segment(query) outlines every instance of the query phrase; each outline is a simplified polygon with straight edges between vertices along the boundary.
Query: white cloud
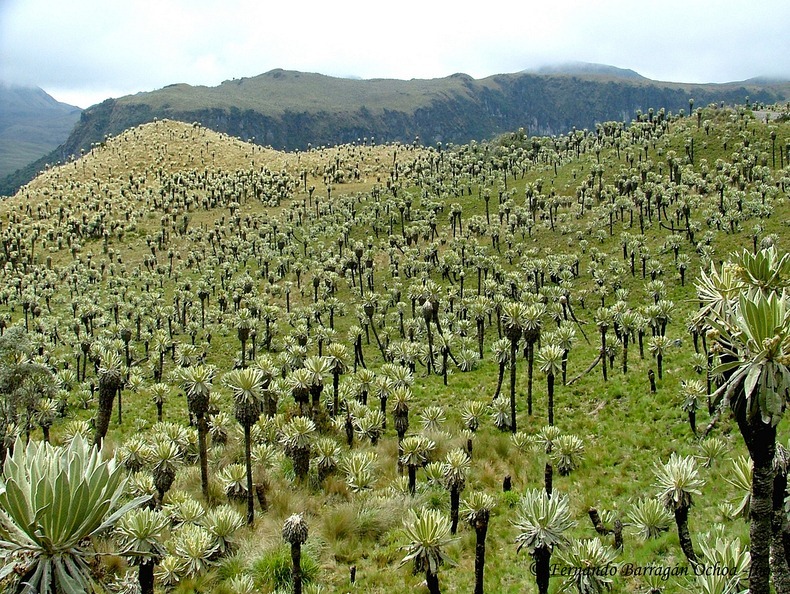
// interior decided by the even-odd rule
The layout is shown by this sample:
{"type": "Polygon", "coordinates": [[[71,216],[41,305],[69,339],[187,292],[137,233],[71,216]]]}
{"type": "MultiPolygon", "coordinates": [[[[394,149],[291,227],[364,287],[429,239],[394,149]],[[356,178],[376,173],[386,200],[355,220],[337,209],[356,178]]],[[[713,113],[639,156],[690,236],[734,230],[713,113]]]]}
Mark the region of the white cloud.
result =
{"type": "Polygon", "coordinates": [[[342,76],[406,78],[433,78],[463,71],[477,78],[562,61],[598,62],[633,69],[650,78],[688,82],[721,82],[765,74],[790,76],[790,41],[785,29],[790,21],[790,2],[767,0],[758,3],[665,0],[657,4],[634,3],[630,0],[526,2],[491,0],[487,2],[406,0],[375,5],[357,0],[284,2],[189,0],[68,0],[4,0],[0,5],[0,79],[40,85],[60,99],[79,97],[82,104],[179,82],[214,85],[228,79],[255,75],[279,67],[342,76]]]}

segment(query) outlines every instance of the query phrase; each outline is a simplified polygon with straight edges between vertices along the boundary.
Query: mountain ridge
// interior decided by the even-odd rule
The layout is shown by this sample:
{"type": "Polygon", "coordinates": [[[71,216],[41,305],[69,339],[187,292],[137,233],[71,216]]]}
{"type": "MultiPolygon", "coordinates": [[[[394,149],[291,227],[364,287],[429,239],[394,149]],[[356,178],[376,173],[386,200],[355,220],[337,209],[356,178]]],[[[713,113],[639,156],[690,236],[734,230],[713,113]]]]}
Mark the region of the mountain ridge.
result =
{"type": "Polygon", "coordinates": [[[39,87],[16,85],[0,82],[0,176],[8,175],[61,145],[68,137],[79,118],[81,108],[58,101],[39,87]]]}
{"type": "Polygon", "coordinates": [[[463,72],[435,79],[350,79],[277,68],[256,76],[227,80],[214,87],[176,83],[157,90],[106,100],[83,111],[80,120],[65,143],[46,157],[0,182],[0,194],[8,194],[31,179],[46,163],[65,162],[93,144],[133,126],[163,118],[198,123],[217,131],[281,150],[303,150],[311,146],[343,144],[370,137],[379,142],[396,141],[411,142],[418,136],[423,143],[482,141],[523,127],[532,135],[553,135],[611,120],[629,121],[638,110],[665,108],[668,112],[688,109],[690,98],[700,107],[711,103],[743,103],[749,98],[754,102],[773,103],[790,98],[790,82],[744,82],[717,84],[669,83],[649,80],[634,72],[602,65],[577,65],[546,74],[524,72],[494,75],[476,80],[463,72]]]}

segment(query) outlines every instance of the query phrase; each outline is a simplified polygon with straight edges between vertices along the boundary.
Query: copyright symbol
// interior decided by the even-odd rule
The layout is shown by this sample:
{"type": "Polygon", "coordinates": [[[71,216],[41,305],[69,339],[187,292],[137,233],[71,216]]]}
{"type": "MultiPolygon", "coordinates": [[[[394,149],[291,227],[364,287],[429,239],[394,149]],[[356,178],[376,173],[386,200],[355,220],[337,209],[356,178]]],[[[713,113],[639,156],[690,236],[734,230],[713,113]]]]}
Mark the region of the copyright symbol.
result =
{"type": "Polygon", "coordinates": [[[532,562],[530,565],[529,570],[532,576],[536,576],[536,562],[532,562]]]}

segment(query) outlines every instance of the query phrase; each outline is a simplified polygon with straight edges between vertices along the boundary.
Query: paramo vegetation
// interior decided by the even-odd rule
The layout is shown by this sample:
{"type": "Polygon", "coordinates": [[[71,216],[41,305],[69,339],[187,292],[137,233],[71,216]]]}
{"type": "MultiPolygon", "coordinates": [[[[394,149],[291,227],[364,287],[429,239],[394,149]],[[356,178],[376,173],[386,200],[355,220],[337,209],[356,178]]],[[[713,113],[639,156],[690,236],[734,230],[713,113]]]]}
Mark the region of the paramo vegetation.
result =
{"type": "Polygon", "coordinates": [[[371,137],[346,145],[285,154],[220,135],[199,125],[160,120],[109,138],[72,162],[54,165],[0,205],[0,457],[4,462],[0,493],[0,579],[7,592],[405,592],[704,592],[708,594],[790,592],[790,521],[787,510],[788,432],[784,415],[790,383],[789,263],[786,244],[790,179],[790,128],[787,106],[748,105],[689,106],[688,114],[649,108],[627,123],[609,122],[556,137],[533,137],[521,129],[494,141],[464,145],[378,144],[371,137]]]}

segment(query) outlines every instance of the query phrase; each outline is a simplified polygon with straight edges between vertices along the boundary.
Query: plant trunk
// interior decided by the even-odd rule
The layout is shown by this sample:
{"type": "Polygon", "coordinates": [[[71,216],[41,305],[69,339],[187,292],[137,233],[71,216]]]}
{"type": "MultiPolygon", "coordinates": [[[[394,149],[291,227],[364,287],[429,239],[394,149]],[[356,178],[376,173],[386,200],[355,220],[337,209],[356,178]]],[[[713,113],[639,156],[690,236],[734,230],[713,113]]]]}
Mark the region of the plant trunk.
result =
{"type": "Polygon", "coordinates": [[[292,543],[291,546],[292,570],[293,594],[302,594],[302,583],[301,560],[301,545],[297,543],[292,543]]]}
{"type": "Polygon", "coordinates": [[[528,374],[527,398],[528,408],[528,415],[531,416],[533,411],[533,380],[534,358],[534,342],[530,341],[528,344],[527,352],[528,374]]]}
{"type": "Polygon", "coordinates": [[[539,594],[548,594],[549,590],[550,573],[551,551],[544,547],[537,547],[534,552],[536,581],[539,594]]]}
{"type": "Polygon", "coordinates": [[[380,411],[383,417],[382,426],[382,430],[386,430],[387,426],[387,421],[386,412],[387,406],[388,396],[384,395],[380,395],[380,411]]]}
{"type": "Polygon", "coordinates": [[[622,552],[623,548],[623,525],[622,521],[618,517],[614,521],[614,526],[612,531],[614,535],[614,546],[618,551],[622,552]]]}
{"type": "Polygon", "coordinates": [[[438,575],[430,571],[430,569],[426,569],[426,583],[428,590],[430,594],[440,594],[439,584],[438,579],[438,575]]]}
{"type": "Polygon", "coordinates": [[[350,449],[353,447],[354,433],[354,427],[352,418],[350,414],[346,414],[346,419],[344,423],[344,428],[346,435],[347,444],[350,449]]]}
{"type": "Polygon", "coordinates": [[[554,382],[555,378],[553,373],[549,373],[547,376],[548,404],[548,424],[553,427],[554,424],[554,382]]]}
{"type": "Polygon", "coordinates": [[[310,391],[311,395],[311,417],[315,417],[315,413],[319,411],[321,406],[320,402],[321,396],[323,389],[323,384],[316,384],[311,387],[310,391]]]}
{"type": "Polygon", "coordinates": [[[784,503],[787,487],[787,475],[781,472],[777,472],[773,484],[773,510],[772,537],[770,551],[770,566],[774,588],[778,594],[790,594],[790,570],[788,566],[784,538],[784,529],[788,521],[784,509],[784,503]]]}
{"type": "Polygon", "coordinates": [[[697,558],[693,549],[693,545],[688,525],[688,518],[689,506],[682,506],[675,509],[674,514],[679,536],[680,546],[692,567],[697,565],[697,558]]]}
{"type": "Polygon", "coordinates": [[[251,526],[254,522],[254,502],[253,483],[251,459],[251,426],[245,423],[244,430],[245,452],[245,458],[247,485],[247,514],[246,519],[247,525],[251,526]]]}
{"type": "Polygon", "coordinates": [[[597,508],[593,507],[588,509],[588,514],[593,525],[596,531],[599,535],[604,536],[608,535],[611,531],[604,525],[597,508]]]}
{"type": "Polygon", "coordinates": [[[503,382],[504,373],[506,364],[501,362],[499,365],[498,377],[497,384],[494,396],[493,395],[492,401],[499,397],[501,391],[501,387],[503,382]]]}
{"type": "Polygon", "coordinates": [[[119,386],[119,388],[117,392],[118,400],[117,419],[117,423],[118,425],[122,424],[122,390],[119,386]]]}
{"type": "MultiPolygon", "coordinates": [[[[401,475],[403,474],[403,463],[401,459],[403,453],[403,449],[402,442],[405,436],[405,430],[401,431],[399,427],[397,430],[398,444],[397,467],[398,474],[401,475]]],[[[396,420],[396,426],[397,424],[397,418],[396,420]]]]}
{"type": "Polygon", "coordinates": [[[517,429],[516,414],[515,385],[516,387],[516,368],[517,346],[517,341],[511,341],[510,379],[510,397],[511,419],[511,425],[510,429],[512,433],[516,433],[517,429]]]}
{"type": "Polygon", "coordinates": [[[96,427],[94,441],[94,445],[101,448],[103,438],[106,436],[109,427],[115,395],[117,391],[117,385],[113,382],[105,382],[100,380],[99,385],[99,398],[98,409],[96,419],[96,427]]]}
{"type": "Polygon", "coordinates": [[[304,481],[307,477],[309,471],[310,451],[308,448],[297,448],[294,454],[293,459],[294,467],[296,475],[300,481],[304,481]]]}
{"type": "Polygon", "coordinates": [[[475,555],[475,585],[474,594],[483,594],[484,590],[484,575],[486,544],[486,538],[488,526],[488,519],[484,521],[479,521],[475,523],[476,540],[475,555]]]}
{"type": "Polygon", "coordinates": [[[622,363],[622,369],[624,374],[628,373],[627,372],[628,366],[628,333],[625,333],[622,340],[623,344],[622,363]]]}
{"type": "Polygon", "coordinates": [[[749,576],[750,594],[770,594],[770,548],[772,540],[773,500],[774,476],[773,459],[775,454],[776,428],[762,422],[759,413],[749,420],[745,418],[745,411],[738,410],[735,415],[754,466],[752,477],[752,488],[750,508],[750,548],[751,560],[749,576]]]}
{"type": "Polygon", "coordinates": [[[267,493],[267,485],[265,482],[261,482],[254,485],[256,496],[261,510],[265,512],[268,508],[267,493]]]}
{"type": "Polygon", "coordinates": [[[452,485],[450,490],[451,512],[451,534],[455,535],[457,531],[459,513],[460,495],[460,491],[457,485],[452,485]]]}
{"type": "Polygon", "coordinates": [[[785,562],[788,567],[790,567],[790,521],[786,521],[783,526],[781,538],[783,546],[785,557],[785,562]]]}
{"type": "MultiPolygon", "coordinates": [[[[383,359],[385,363],[389,361],[385,350],[381,343],[376,330],[373,320],[371,318],[370,322],[369,327],[373,330],[374,336],[378,345],[383,359]]],[[[364,361],[362,364],[364,368],[364,361]]]]}
{"type": "Polygon", "coordinates": [[[333,376],[333,416],[337,416],[339,413],[339,373],[334,371],[333,376]]]}
{"type": "Polygon", "coordinates": [[[209,493],[208,486],[208,472],[207,445],[208,425],[204,414],[200,414],[197,419],[198,439],[199,456],[200,460],[201,482],[203,496],[208,502],[209,493]]]}
{"type": "Polygon", "coordinates": [[[140,587],[140,594],[154,594],[154,572],[155,562],[152,560],[146,560],[139,565],[138,572],[138,580],[140,587]]]}
{"type": "Polygon", "coordinates": [[[428,350],[427,373],[429,375],[435,371],[435,366],[433,360],[433,339],[431,327],[430,320],[426,320],[426,324],[428,345],[428,350]]]}

